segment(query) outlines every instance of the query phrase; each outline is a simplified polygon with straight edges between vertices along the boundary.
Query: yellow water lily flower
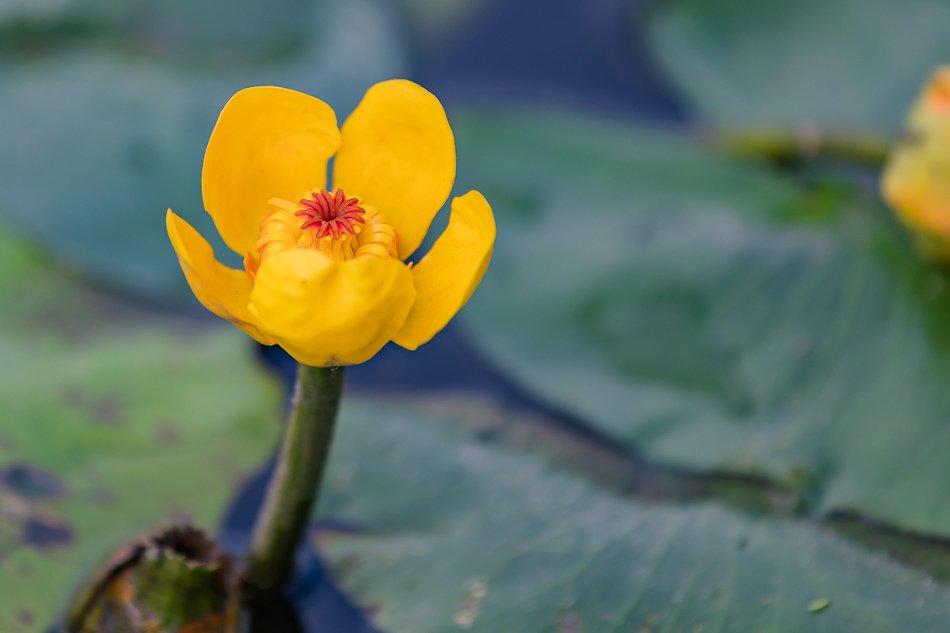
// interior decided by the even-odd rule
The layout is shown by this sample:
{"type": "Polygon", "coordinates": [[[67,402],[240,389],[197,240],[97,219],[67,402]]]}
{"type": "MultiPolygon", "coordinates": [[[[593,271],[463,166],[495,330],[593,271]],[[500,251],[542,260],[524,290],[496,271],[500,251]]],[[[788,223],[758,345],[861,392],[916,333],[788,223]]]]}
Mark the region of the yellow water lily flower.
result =
{"type": "Polygon", "coordinates": [[[881,187],[883,196],[904,224],[914,231],[926,254],[937,259],[950,260],[950,66],[938,69],[933,75],[911,111],[907,121],[905,136],[891,151],[884,170],[881,187]]]}
{"type": "Polygon", "coordinates": [[[438,98],[412,82],[396,79],[373,85],[340,130],[333,110],[321,100],[293,90],[274,87],[251,87],[235,94],[222,110],[206,150],[202,178],[204,204],[227,246],[244,258],[244,271],[219,264],[208,242],[170,209],[166,217],[167,230],[192,292],[207,309],[230,321],[262,344],[278,344],[300,362],[312,366],[348,365],[367,361],[389,341],[414,350],[441,330],[470,297],[488,266],[495,238],[495,224],[489,203],[475,190],[452,200],[449,224],[426,255],[414,265],[404,262],[421,244],[432,221],[448,197],[454,181],[456,162],[454,136],[438,98]],[[327,180],[328,160],[335,155],[331,187],[327,180]]]}

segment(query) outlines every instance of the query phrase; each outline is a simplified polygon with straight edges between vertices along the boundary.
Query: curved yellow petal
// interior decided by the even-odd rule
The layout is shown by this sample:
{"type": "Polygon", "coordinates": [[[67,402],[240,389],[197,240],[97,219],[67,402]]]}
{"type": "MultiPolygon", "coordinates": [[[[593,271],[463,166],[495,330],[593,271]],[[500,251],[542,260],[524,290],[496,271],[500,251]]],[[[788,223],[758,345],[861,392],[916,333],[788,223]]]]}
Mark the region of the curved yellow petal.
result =
{"type": "Polygon", "coordinates": [[[932,250],[931,254],[947,260],[950,255],[950,67],[942,67],[935,72],[908,117],[906,137],[893,146],[883,171],[882,182],[882,194],[903,222],[917,233],[922,245],[932,250]]]}
{"type": "Polygon", "coordinates": [[[407,266],[397,259],[364,257],[336,263],[318,250],[298,249],[275,255],[265,260],[257,272],[251,296],[251,309],[262,325],[290,355],[303,364],[314,366],[348,365],[364,362],[377,353],[395,334],[403,324],[415,297],[412,277],[407,266]]]}
{"type": "Polygon", "coordinates": [[[258,328],[256,318],[248,311],[248,306],[252,283],[246,272],[226,267],[217,261],[209,244],[192,226],[168,209],[166,216],[166,229],[186,278],[194,294],[203,306],[215,314],[232,322],[260,343],[271,345],[275,342],[258,328]]]}
{"type": "Polygon", "coordinates": [[[451,216],[447,227],[428,253],[412,270],[417,296],[403,327],[393,340],[401,346],[413,350],[427,342],[446,325],[468,300],[483,277],[491,258],[496,232],[492,210],[482,194],[475,190],[453,200],[451,216]]]}
{"type": "Polygon", "coordinates": [[[275,197],[295,201],[311,189],[320,189],[326,186],[327,162],[339,146],[340,137],[335,114],[327,104],[311,96],[288,89],[273,87],[254,87],[237,92],[224,107],[210,138],[203,163],[202,188],[205,207],[227,245],[241,256],[252,250],[258,235],[260,221],[268,209],[267,201],[275,197]]]}
{"type": "Polygon", "coordinates": [[[334,187],[341,187],[346,192],[379,209],[400,232],[400,257],[404,259],[413,253],[421,243],[431,222],[449,195],[455,178],[456,159],[454,138],[443,108],[436,97],[418,85],[406,80],[390,80],[372,86],[342,127],[342,143],[334,164],[334,187]]]}

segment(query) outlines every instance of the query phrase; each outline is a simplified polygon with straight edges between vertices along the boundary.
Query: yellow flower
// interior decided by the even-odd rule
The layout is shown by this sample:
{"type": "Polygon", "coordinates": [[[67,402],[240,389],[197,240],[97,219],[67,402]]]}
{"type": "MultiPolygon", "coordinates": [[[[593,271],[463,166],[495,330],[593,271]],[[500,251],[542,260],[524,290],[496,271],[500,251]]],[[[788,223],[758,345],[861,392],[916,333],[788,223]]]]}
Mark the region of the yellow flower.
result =
{"type": "Polygon", "coordinates": [[[886,163],[882,181],[882,194],[903,222],[914,231],[927,254],[940,259],[950,259],[950,66],[937,69],[908,116],[905,138],[893,148],[886,163]]]}
{"type": "Polygon", "coordinates": [[[245,259],[243,272],[217,262],[210,246],[190,225],[169,210],[166,217],[167,231],[192,291],[207,309],[229,320],[262,344],[279,344],[300,362],[314,367],[363,363],[390,341],[414,350],[441,330],[474,292],[489,262],[495,238],[495,225],[490,206],[476,190],[454,199],[447,228],[424,257],[415,265],[403,262],[420,246],[431,222],[450,194],[455,175],[454,137],[440,102],[431,94],[411,81],[391,80],[373,86],[340,130],[331,107],[309,95],[277,87],[253,87],[234,94],[221,113],[206,150],[202,178],[204,204],[226,244],[245,259]],[[332,187],[327,182],[327,163],[335,153],[332,187]]]}

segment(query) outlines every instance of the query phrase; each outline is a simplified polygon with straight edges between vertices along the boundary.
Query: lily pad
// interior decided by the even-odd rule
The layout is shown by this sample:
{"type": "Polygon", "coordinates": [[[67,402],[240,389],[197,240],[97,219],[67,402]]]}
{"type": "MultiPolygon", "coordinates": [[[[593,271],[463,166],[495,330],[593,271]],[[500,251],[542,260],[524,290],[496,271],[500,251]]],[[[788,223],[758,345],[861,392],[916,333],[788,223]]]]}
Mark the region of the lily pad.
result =
{"type": "Polygon", "coordinates": [[[275,0],[266,4],[250,0],[234,0],[225,7],[214,3],[196,3],[185,0],[169,0],[160,3],[138,0],[6,0],[0,8],[0,33],[4,35],[3,47],[30,51],[65,44],[74,44],[78,40],[89,40],[153,55],[229,63],[253,60],[283,52],[303,44],[315,34],[309,21],[318,3],[314,0],[275,0]]]}
{"type": "Polygon", "coordinates": [[[492,361],[540,399],[591,424],[652,459],[698,472],[764,475],[803,494],[814,512],[850,510],[914,530],[950,535],[950,502],[943,483],[950,480],[950,426],[950,287],[946,273],[922,262],[890,215],[874,198],[844,186],[830,185],[809,190],[766,169],[730,160],[671,137],[567,118],[484,114],[459,125],[459,146],[468,163],[465,171],[495,206],[499,228],[494,260],[464,320],[492,361]]]}
{"type": "Polygon", "coordinates": [[[320,512],[364,531],[324,532],[318,546],[334,565],[337,577],[372,614],[383,629],[394,633],[587,631],[734,631],[880,633],[943,631],[950,616],[950,590],[914,570],[858,548],[804,520],[743,516],[712,504],[678,505],[651,504],[616,494],[538,454],[515,450],[509,441],[517,435],[518,418],[493,408],[446,405],[440,411],[385,402],[357,403],[345,404],[328,478],[328,491],[320,512]]]}
{"type": "Polygon", "coordinates": [[[848,129],[897,130],[914,95],[933,68],[950,58],[950,43],[942,27],[950,21],[950,5],[939,0],[727,0],[712,2],[701,0],[665,0],[652,6],[646,20],[646,32],[657,61],[703,119],[720,126],[782,126],[807,124],[848,129]]]}
{"type": "MultiPolygon", "coordinates": [[[[185,64],[152,52],[132,56],[120,45],[77,44],[27,57],[19,51],[0,55],[0,138],[7,149],[0,161],[0,212],[7,221],[32,237],[64,261],[74,264],[109,284],[156,301],[193,301],[164,233],[164,211],[171,206],[207,236],[217,235],[202,208],[200,181],[204,149],[220,109],[234,92],[251,85],[281,85],[317,95],[329,102],[342,116],[354,107],[370,84],[404,73],[402,50],[387,9],[374,0],[358,0],[345,3],[328,3],[309,13],[305,23],[312,35],[277,57],[226,65],[185,64]]],[[[283,14],[268,5],[270,14],[299,25],[293,13],[283,14]]]]}
{"type": "Polygon", "coordinates": [[[159,314],[88,287],[81,279],[43,264],[35,251],[0,230],[0,295],[4,307],[0,314],[0,403],[0,572],[0,630],[12,633],[47,631],[70,594],[110,549],[146,530],[168,522],[186,520],[211,530],[234,491],[266,457],[278,434],[278,389],[257,369],[241,333],[190,319],[159,314]]]}

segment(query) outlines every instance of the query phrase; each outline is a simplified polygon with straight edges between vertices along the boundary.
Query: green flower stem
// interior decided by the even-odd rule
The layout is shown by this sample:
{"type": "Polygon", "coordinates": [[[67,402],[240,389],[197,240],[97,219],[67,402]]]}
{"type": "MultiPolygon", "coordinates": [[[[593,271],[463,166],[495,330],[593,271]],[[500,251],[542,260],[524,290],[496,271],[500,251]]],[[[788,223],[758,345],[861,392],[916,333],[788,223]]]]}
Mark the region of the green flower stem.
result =
{"type": "Polygon", "coordinates": [[[342,390],[344,372],[342,367],[318,368],[300,364],[298,369],[291,411],[273,477],[269,485],[263,507],[255,525],[247,566],[247,578],[255,587],[265,590],[282,590],[294,575],[294,557],[311,517],[328,457],[342,390]]]}
{"type": "Polygon", "coordinates": [[[825,130],[806,126],[793,129],[770,128],[766,127],[723,131],[714,133],[710,139],[715,146],[735,155],[783,161],[824,157],[877,167],[884,163],[890,145],[896,140],[881,134],[825,130]]]}

